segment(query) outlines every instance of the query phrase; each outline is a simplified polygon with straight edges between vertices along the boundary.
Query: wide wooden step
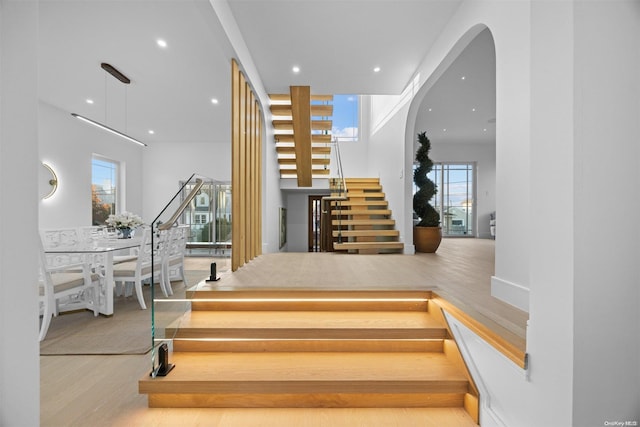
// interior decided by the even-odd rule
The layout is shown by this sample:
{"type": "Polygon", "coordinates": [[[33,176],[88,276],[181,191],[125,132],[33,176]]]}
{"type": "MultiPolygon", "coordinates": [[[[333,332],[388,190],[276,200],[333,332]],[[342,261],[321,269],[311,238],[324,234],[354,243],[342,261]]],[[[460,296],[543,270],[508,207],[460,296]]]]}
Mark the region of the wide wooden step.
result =
{"type": "Polygon", "coordinates": [[[462,407],[470,385],[465,375],[443,353],[383,353],[315,352],[293,353],[284,352],[270,353],[222,353],[174,352],[172,358],[175,367],[169,376],[152,378],[146,376],[139,381],[139,392],[149,394],[149,407],[462,407]]]}
{"type": "Polygon", "coordinates": [[[446,330],[441,323],[427,312],[409,311],[376,312],[366,311],[349,312],[315,311],[256,311],[247,316],[247,311],[209,311],[195,310],[187,313],[166,329],[166,335],[178,338],[203,338],[302,339],[309,338],[336,339],[442,339],[447,337],[446,330]]]}
{"type": "Polygon", "coordinates": [[[215,288],[189,290],[189,296],[191,300],[192,310],[241,311],[347,311],[371,311],[375,312],[388,311],[409,311],[428,312],[427,302],[432,296],[432,292],[427,290],[360,290],[356,291],[344,290],[273,289],[220,290],[215,288]]]}
{"type": "Polygon", "coordinates": [[[383,192],[372,192],[354,191],[349,189],[348,184],[347,185],[347,194],[350,199],[354,199],[355,200],[365,198],[369,198],[384,199],[385,197],[385,193],[383,192]]]}
{"type": "MultiPolygon", "coordinates": [[[[295,169],[280,169],[280,173],[281,177],[292,175],[290,176],[295,177],[297,176],[297,169],[293,168],[295,169]]],[[[313,176],[325,175],[329,175],[331,170],[327,169],[317,169],[313,168],[311,172],[313,176]]]]}

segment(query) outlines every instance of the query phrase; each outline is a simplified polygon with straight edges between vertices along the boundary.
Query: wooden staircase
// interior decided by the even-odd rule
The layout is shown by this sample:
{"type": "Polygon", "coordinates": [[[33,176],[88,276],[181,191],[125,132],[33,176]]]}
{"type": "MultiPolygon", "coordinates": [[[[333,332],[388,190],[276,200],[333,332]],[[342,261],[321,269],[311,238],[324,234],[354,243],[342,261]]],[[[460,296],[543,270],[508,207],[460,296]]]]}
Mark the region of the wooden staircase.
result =
{"type": "Polygon", "coordinates": [[[180,408],[184,407],[271,408],[448,408],[456,420],[455,426],[475,426],[478,421],[478,393],[469,376],[438,305],[432,301],[430,291],[273,291],[265,290],[225,291],[195,291],[192,302],[192,310],[164,330],[166,336],[174,336],[171,361],[176,367],[165,377],[145,377],[139,380],[139,393],[148,395],[148,407],[180,408]]]}
{"type": "Polygon", "coordinates": [[[331,149],[331,136],[333,108],[333,95],[311,95],[309,86],[292,86],[289,94],[275,94],[269,95],[271,101],[270,110],[273,115],[274,136],[281,178],[297,178],[299,187],[312,187],[312,178],[326,178],[330,173],[329,169],[331,149]]]}
{"type": "MultiPolygon", "coordinates": [[[[332,233],[334,240],[334,250],[352,253],[393,253],[402,252],[404,248],[403,242],[399,242],[399,231],[395,229],[395,221],[392,217],[392,211],[388,208],[388,204],[378,178],[346,178],[346,200],[342,201],[338,200],[332,201],[332,233]]],[[[334,187],[335,183],[330,181],[330,188],[334,187]]]]}

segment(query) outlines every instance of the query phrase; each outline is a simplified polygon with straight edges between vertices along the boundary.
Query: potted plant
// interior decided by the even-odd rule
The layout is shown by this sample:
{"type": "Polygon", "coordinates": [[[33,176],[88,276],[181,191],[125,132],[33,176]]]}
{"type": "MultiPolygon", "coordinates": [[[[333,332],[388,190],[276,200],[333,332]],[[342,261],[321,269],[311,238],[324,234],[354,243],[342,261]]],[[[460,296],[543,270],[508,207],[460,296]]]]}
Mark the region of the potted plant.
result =
{"type": "Polygon", "coordinates": [[[432,169],[433,163],[429,156],[431,144],[425,132],[420,132],[418,136],[419,147],[416,154],[416,158],[418,165],[414,172],[413,179],[418,189],[413,198],[413,209],[419,220],[414,229],[414,244],[417,252],[435,253],[442,239],[442,234],[440,224],[440,216],[438,212],[429,202],[437,192],[437,188],[433,181],[426,176],[432,169]]]}

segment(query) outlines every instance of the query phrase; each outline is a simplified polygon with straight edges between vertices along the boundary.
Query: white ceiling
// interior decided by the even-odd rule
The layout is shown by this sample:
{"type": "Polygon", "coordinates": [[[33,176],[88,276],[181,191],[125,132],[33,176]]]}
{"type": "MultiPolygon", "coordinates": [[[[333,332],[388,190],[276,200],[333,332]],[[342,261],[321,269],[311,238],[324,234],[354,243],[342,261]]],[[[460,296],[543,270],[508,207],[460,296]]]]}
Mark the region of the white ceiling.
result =
{"type": "MultiPolygon", "coordinates": [[[[81,0],[40,0],[39,90],[41,100],[70,113],[74,112],[95,119],[153,145],[159,142],[225,142],[229,140],[230,106],[230,49],[208,0],[121,1],[81,0]],[[130,78],[132,84],[124,86],[101,69],[100,62],[108,62],[130,78]],[[169,46],[163,50],[155,44],[158,37],[166,40],[169,46]],[[84,102],[88,98],[95,100],[93,106],[84,102]],[[216,106],[211,103],[211,97],[220,100],[216,106]]],[[[268,93],[287,93],[289,85],[310,85],[313,93],[397,94],[403,90],[439,34],[459,5],[460,0],[230,0],[229,4],[268,93]],[[291,70],[294,64],[302,68],[296,76],[291,70]],[[375,66],[382,67],[379,73],[372,72],[375,66]]],[[[450,95],[445,87],[439,88],[437,97],[443,112],[445,103],[481,104],[465,97],[485,98],[492,88],[482,83],[469,90],[473,80],[468,79],[467,90],[450,95]]],[[[486,55],[479,51],[473,57],[483,60],[486,55]]],[[[493,107],[495,112],[495,83],[493,89],[493,107]]],[[[446,107],[453,113],[462,108],[446,107]]],[[[459,124],[466,120],[449,118],[459,124]]]]}

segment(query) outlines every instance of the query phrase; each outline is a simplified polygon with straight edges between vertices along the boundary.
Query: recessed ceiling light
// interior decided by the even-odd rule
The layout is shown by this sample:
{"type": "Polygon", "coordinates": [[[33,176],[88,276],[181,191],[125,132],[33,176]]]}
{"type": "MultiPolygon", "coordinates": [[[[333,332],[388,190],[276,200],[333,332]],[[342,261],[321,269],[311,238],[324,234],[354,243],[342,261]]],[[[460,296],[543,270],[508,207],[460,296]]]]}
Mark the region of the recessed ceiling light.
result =
{"type": "Polygon", "coordinates": [[[488,129],[484,128],[483,131],[486,132],[487,130],[488,129]]]}
{"type": "Polygon", "coordinates": [[[151,135],[155,134],[154,130],[150,130],[152,129],[148,130],[148,133],[151,135]]]}
{"type": "Polygon", "coordinates": [[[472,112],[475,112],[477,110],[474,108],[472,108],[472,112]]]}
{"type": "Polygon", "coordinates": [[[376,73],[377,73],[381,71],[381,68],[380,67],[376,67],[372,70],[376,73]]]}
{"type": "Polygon", "coordinates": [[[443,132],[446,132],[448,130],[445,128],[444,127],[443,132]]]}
{"type": "Polygon", "coordinates": [[[429,108],[428,111],[431,112],[432,110],[432,108],[429,108]]]}
{"type": "Polygon", "coordinates": [[[220,101],[216,98],[212,98],[211,101],[212,104],[217,105],[219,102],[220,101]]]}
{"type": "Polygon", "coordinates": [[[91,99],[86,99],[86,103],[89,104],[94,104],[94,101],[91,99]]]}
{"type": "Polygon", "coordinates": [[[292,71],[295,73],[299,73],[300,71],[300,67],[298,66],[293,66],[292,71]]]}
{"type": "Polygon", "coordinates": [[[466,78],[466,76],[462,76],[461,79],[461,80],[465,80],[466,78]]]}
{"type": "Polygon", "coordinates": [[[167,42],[165,40],[161,39],[157,39],[156,43],[157,43],[158,46],[162,48],[166,48],[167,46],[167,42]]]}

